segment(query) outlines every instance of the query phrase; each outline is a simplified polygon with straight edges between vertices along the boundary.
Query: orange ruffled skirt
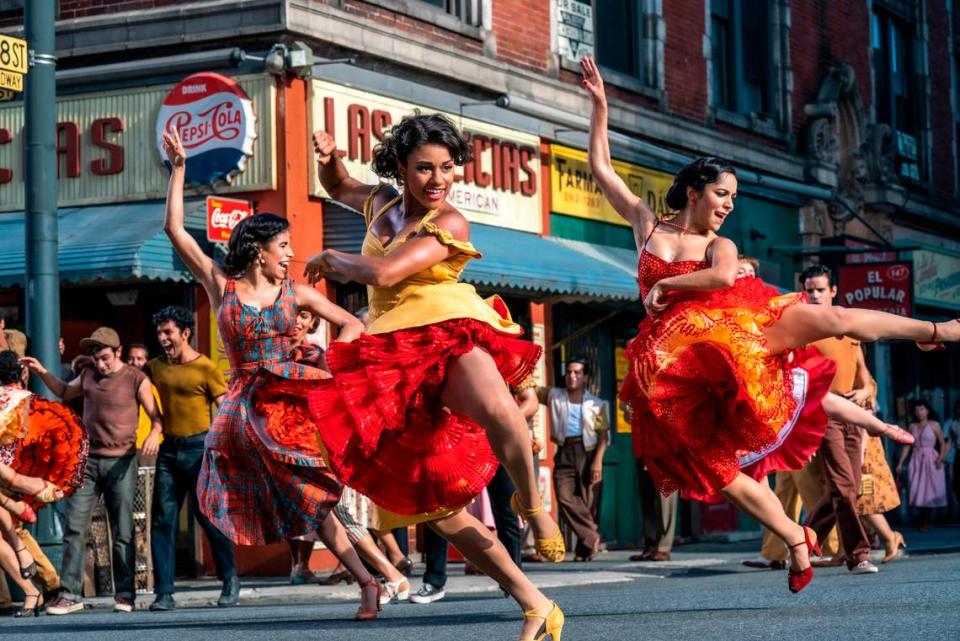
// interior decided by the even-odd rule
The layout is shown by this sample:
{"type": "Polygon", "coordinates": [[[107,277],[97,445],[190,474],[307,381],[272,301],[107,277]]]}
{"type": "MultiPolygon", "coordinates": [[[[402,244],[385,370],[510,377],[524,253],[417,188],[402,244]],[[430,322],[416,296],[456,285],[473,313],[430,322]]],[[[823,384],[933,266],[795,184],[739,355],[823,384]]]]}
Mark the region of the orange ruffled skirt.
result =
{"type": "Polygon", "coordinates": [[[311,427],[319,432],[328,464],[340,480],[381,507],[404,516],[440,512],[465,506],[483,490],[499,466],[483,428],[468,417],[447,411],[440,399],[449,366],[460,356],[478,347],[491,354],[506,385],[518,384],[531,373],[542,352],[540,346],[497,331],[488,324],[470,319],[457,319],[377,335],[364,334],[354,343],[333,342],[325,356],[334,379],[317,381],[272,378],[261,385],[254,400],[258,413],[268,417],[274,437],[302,439],[303,435],[275,424],[303,420],[298,409],[306,398],[311,427]]]}
{"type": "Polygon", "coordinates": [[[832,381],[835,365],[812,348],[795,351],[792,356],[769,354],[763,330],[777,321],[788,306],[805,303],[805,294],[780,295],[757,278],[744,278],[729,288],[690,295],[675,301],[663,315],[642,321],[638,335],[625,350],[630,369],[619,396],[632,407],[632,429],[635,455],[643,460],[664,496],[679,489],[686,498],[708,501],[720,500],[720,490],[733,481],[741,469],[757,479],[777,469],[799,469],[817,449],[827,424],[820,404],[832,381]]]}

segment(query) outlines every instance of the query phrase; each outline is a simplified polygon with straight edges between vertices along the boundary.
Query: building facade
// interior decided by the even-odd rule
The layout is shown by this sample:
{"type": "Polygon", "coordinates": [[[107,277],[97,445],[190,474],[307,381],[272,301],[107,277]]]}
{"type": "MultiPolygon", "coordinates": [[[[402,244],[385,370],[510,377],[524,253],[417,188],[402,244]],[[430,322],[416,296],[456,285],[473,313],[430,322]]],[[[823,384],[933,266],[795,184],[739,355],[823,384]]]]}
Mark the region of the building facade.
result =
{"type": "MultiPolygon", "coordinates": [[[[363,220],[326,198],[316,179],[308,139],[313,129],[334,133],[353,176],[370,181],[370,151],[392,122],[415,109],[447,113],[470,135],[477,159],[463,170],[451,199],[473,221],[473,241],[486,255],[464,274],[483,293],[501,293],[547,354],[541,376],[543,384],[560,383],[563,360],[577,354],[594,362],[593,387],[612,404],[624,370],[621,354],[643,313],[636,291],[636,250],[632,232],[603,201],[585,162],[589,101],[579,84],[578,59],[595,55],[608,86],[612,151],[618,173],[658,211],[675,170],[696,156],[718,155],[735,163],[740,181],[736,210],[723,229],[746,254],[759,258],[762,278],[791,291],[804,264],[821,260],[837,268],[845,304],[895,307],[938,321],[960,311],[960,160],[960,2],[933,0],[223,0],[60,0],[57,28],[61,111],[61,134],[61,208],[92,208],[91,221],[118,207],[132,217],[162,218],[163,168],[150,135],[159,105],[155,96],[140,103],[140,112],[104,109],[91,104],[143,94],[159,95],[192,71],[215,71],[238,80],[256,104],[258,133],[250,166],[229,186],[212,186],[291,219],[298,262],[325,247],[358,250],[363,220]],[[120,175],[131,181],[113,192],[99,187],[120,175]],[[145,138],[134,133],[142,116],[147,123],[145,138]],[[71,100],[87,109],[74,117],[71,100]]],[[[209,329],[209,309],[171,255],[160,271],[128,264],[101,277],[78,270],[64,284],[64,333],[71,344],[101,319],[149,340],[149,307],[160,300],[190,304],[209,329]],[[113,318],[88,304],[97,295],[113,318]]],[[[908,345],[884,344],[869,349],[886,416],[904,418],[909,399],[925,396],[945,413],[960,394],[954,351],[919,355],[908,345]]],[[[606,462],[600,523],[606,538],[619,546],[642,540],[629,430],[618,416],[606,462]]],[[[0,210],[12,226],[21,207],[17,104],[0,107],[0,210]]],[[[681,521],[686,534],[755,527],[725,507],[687,505],[681,521]]],[[[22,314],[22,295],[13,262],[0,301],[7,314],[22,314]]],[[[0,2],[0,27],[14,34],[22,23],[21,2],[0,2]]],[[[365,304],[363,288],[346,286],[327,291],[350,308],[365,304]]],[[[544,489],[549,497],[549,466],[544,467],[544,489]]],[[[200,346],[216,352],[214,335],[200,346]]]]}

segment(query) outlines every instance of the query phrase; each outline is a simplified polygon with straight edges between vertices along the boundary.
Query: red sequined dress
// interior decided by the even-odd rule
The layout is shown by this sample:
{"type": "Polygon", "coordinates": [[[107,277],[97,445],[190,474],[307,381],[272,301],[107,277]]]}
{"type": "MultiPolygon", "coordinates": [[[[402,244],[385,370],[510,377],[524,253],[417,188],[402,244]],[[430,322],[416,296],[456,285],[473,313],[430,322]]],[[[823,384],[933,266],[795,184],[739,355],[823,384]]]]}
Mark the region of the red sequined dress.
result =
{"type": "MultiPolygon", "coordinates": [[[[643,319],[638,334],[625,351],[630,368],[619,397],[632,407],[632,430],[635,455],[643,460],[663,495],[679,489],[688,498],[709,501],[719,500],[721,491],[741,470],[759,479],[774,470],[800,469],[817,449],[827,424],[820,402],[828,390],[836,366],[813,348],[796,349],[790,356],[769,354],[763,330],[778,320],[787,307],[806,302],[805,293],[780,294],[757,278],[742,278],[729,288],[706,291],[679,291],[668,293],[669,308],[658,316],[643,319]]],[[[706,261],[667,262],[644,248],[639,257],[639,285],[643,298],[660,279],[708,268],[706,261]]]]}
{"type": "MultiPolygon", "coordinates": [[[[468,261],[482,256],[469,242],[460,241],[432,222],[437,210],[426,213],[414,232],[431,235],[451,251],[445,260],[408,277],[392,287],[369,287],[368,297],[373,321],[365,334],[352,343],[333,342],[325,355],[333,380],[319,381],[277,380],[264,386],[258,406],[276,420],[282,420],[284,407],[306,399],[332,469],[344,484],[369,497],[379,507],[414,522],[457,510],[473,500],[489,482],[499,465],[483,428],[468,417],[450,412],[440,401],[448,371],[458,357],[478,348],[488,353],[508,385],[517,385],[530,374],[542,353],[540,347],[519,337],[523,330],[510,320],[506,307],[498,297],[482,300],[471,286],[458,280],[468,261]]],[[[386,256],[407,241],[397,237],[385,246],[369,230],[361,252],[367,256],[386,256]]],[[[377,212],[370,210],[375,190],[363,208],[368,226],[398,201],[399,196],[377,212]]]]}

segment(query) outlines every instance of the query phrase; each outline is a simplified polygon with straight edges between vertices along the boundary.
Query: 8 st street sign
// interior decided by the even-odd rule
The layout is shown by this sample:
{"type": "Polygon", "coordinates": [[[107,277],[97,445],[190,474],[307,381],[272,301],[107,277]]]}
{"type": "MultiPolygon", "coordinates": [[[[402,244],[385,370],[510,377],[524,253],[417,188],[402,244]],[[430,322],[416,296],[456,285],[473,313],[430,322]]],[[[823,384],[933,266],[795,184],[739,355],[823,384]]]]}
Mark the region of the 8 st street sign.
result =
{"type": "Polygon", "coordinates": [[[23,76],[28,72],[28,63],[27,44],[26,40],[0,34],[0,89],[18,92],[23,92],[23,76]]]}

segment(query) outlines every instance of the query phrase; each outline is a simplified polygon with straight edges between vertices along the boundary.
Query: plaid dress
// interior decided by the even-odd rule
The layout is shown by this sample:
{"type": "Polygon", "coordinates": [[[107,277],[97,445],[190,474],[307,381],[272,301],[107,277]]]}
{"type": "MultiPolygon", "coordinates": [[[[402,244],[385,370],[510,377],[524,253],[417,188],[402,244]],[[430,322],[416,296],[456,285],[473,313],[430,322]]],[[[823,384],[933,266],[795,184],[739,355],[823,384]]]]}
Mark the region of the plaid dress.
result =
{"type": "Polygon", "coordinates": [[[292,360],[292,343],[295,332],[296,300],[292,282],[286,280],[273,306],[261,310],[241,303],[235,292],[235,280],[229,279],[225,288],[223,302],[217,318],[218,326],[231,367],[229,389],[206,438],[204,460],[198,483],[198,496],[203,513],[231,540],[240,545],[258,545],[285,540],[314,531],[339,500],[341,486],[326,465],[316,430],[306,416],[306,405],[284,404],[284,420],[267,420],[272,407],[258,405],[257,414],[251,410],[265,372],[282,379],[320,379],[329,376],[320,369],[292,360]]]}

